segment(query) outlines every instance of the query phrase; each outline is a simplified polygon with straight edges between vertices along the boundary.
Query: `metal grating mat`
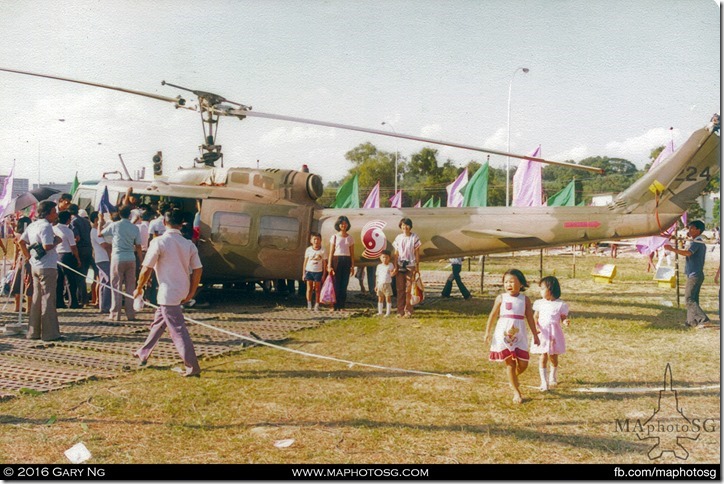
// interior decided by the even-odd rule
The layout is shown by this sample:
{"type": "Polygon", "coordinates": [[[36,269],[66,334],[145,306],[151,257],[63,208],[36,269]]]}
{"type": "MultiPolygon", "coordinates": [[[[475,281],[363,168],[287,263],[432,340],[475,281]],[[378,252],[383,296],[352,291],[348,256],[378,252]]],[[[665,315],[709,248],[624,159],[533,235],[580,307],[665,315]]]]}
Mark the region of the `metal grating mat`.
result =
{"type": "MultiPolygon", "coordinates": [[[[17,323],[17,313],[0,313],[0,398],[17,395],[23,389],[45,392],[65,387],[76,382],[97,378],[110,378],[138,369],[138,360],[132,355],[145,341],[154,314],[149,310],[140,313],[137,321],[111,321],[93,309],[81,310],[59,310],[63,340],[51,342],[25,339],[24,335],[2,335],[1,326],[5,323],[17,323]]],[[[316,312],[301,308],[284,308],[277,306],[237,306],[227,303],[218,303],[214,311],[202,310],[187,311],[187,316],[215,327],[250,337],[252,332],[264,341],[277,342],[288,340],[291,332],[317,327],[327,322],[347,319],[356,313],[352,310],[333,313],[327,310],[316,312]]],[[[211,358],[238,351],[253,343],[191,322],[188,326],[199,359],[211,358]]],[[[169,335],[165,332],[149,360],[149,367],[165,367],[182,364],[169,335]]],[[[27,324],[27,317],[22,320],[27,324]]]]}
{"type": "Polygon", "coordinates": [[[110,355],[106,355],[102,358],[94,354],[90,354],[86,352],[79,352],[62,348],[50,347],[45,349],[22,348],[16,348],[11,352],[11,356],[25,360],[38,361],[48,363],[64,364],[68,365],[91,368],[99,370],[106,370],[110,372],[126,370],[130,369],[132,362],[130,358],[116,358],[110,355]]]}

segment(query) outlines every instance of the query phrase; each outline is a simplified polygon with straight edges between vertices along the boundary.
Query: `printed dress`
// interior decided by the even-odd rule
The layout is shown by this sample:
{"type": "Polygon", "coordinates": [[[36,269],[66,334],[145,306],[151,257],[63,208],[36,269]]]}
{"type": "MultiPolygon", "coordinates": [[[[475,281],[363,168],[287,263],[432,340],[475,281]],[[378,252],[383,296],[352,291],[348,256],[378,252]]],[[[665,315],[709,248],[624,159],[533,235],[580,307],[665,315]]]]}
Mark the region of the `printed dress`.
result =
{"type": "Polygon", "coordinates": [[[515,297],[503,292],[500,309],[500,313],[493,336],[489,357],[490,361],[504,361],[511,357],[525,361],[529,360],[529,348],[526,328],[525,309],[526,296],[522,293],[515,297]]]}
{"type": "Polygon", "coordinates": [[[541,354],[545,353],[558,355],[565,353],[565,340],[561,324],[561,317],[567,315],[569,310],[568,305],[564,302],[560,300],[551,301],[543,299],[535,300],[533,310],[539,312],[538,319],[539,339],[540,345],[532,344],[530,353],[541,354]]]}

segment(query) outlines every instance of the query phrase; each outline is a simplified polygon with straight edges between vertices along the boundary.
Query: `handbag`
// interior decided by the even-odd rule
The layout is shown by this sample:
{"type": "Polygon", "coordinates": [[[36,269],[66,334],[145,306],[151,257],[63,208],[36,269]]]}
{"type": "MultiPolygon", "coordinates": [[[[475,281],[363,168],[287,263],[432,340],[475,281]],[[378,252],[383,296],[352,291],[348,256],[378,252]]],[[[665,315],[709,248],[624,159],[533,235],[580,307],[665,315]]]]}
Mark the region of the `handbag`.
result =
{"type": "Polygon", "coordinates": [[[320,304],[326,304],[330,305],[336,303],[336,293],[335,295],[333,276],[329,275],[324,281],[320,290],[320,304]]]}
{"type": "Polygon", "coordinates": [[[424,286],[419,272],[416,272],[415,279],[412,285],[411,296],[411,304],[414,306],[420,303],[424,300],[425,296],[424,286]]]}

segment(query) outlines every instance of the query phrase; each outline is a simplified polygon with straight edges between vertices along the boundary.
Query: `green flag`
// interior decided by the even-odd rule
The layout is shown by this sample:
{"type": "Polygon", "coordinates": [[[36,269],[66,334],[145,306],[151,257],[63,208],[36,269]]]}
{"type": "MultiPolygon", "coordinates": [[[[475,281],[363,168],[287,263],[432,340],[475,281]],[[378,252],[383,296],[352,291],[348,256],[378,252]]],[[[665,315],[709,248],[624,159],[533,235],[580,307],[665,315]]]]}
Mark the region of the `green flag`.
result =
{"type": "Polygon", "coordinates": [[[487,206],[487,197],[489,170],[488,162],[486,161],[475,173],[467,184],[461,191],[464,197],[463,204],[464,207],[483,207],[487,206]]]}
{"type": "Polygon", "coordinates": [[[423,206],[423,208],[435,208],[434,201],[434,196],[431,197],[431,198],[427,200],[423,206]]]}
{"type": "Polygon", "coordinates": [[[550,197],[547,202],[547,206],[575,206],[575,178],[567,186],[557,193],[550,197]]]}
{"type": "Polygon", "coordinates": [[[442,199],[438,197],[434,204],[434,208],[441,208],[441,203],[442,199]]]}
{"type": "Polygon", "coordinates": [[[359,197],[358,176],[356,173],[353,178],[344,183],[337,191],[335,201],[332,206],[332,208],[360,208],[359,201],[359,197]]]}
{"type": "Polygon", "coordinates": [[[77,176],[77,172],[76,172],[74,180],[70,189],[70,193],[71,197],[77,190],[79,186],[79,181],[77,176]]]}

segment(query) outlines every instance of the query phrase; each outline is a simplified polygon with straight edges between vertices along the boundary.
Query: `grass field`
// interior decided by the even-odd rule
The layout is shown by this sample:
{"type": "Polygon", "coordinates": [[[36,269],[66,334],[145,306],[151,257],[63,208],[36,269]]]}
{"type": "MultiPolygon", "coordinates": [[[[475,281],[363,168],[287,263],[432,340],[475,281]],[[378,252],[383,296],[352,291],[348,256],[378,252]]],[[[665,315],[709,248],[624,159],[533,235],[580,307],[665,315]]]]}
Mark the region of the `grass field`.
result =
{"type": "MultiPolygon", "coordinates": [[[[94,455],[88,463],[682,463],[670,452],[652,462],[648,454],[654,445],[644,424],[658,409],[666,365],[670,365],[681,411],[691,424],[699,422],[698,439],[685,441],[686,463],[720,463],[720,345],[718,287],[711,282],[718,260],[709,262],[701,302],[716,327],[697,330],[684,328],[685,310],[676,307],[676,290],[656,287],[642,258],[621,257],[615,261],[619,272],[611,285],[594,284],[589,272],[596,263],[613,261],[607,257],[576,257],[576,279],[572,278],[572,256],[546,256],[544,274],[556,273],[563,285],[563,299],[570,304],[572,324],[566,330],[568,352],[560,357],[559,386],[551,392],[538,392],[537,359],[521,377],[525,402],[514,406],[502,366],[487,361],[487,348],[482,346],[483,328],[504,269],[520,267],[533,281],[538,279],[538,255],[487,257],[485,293],[474,287],[473,300],[429,298],[410,320],[364,315],[295,333],[285,344],[290,348],[364,363],[438,373],[442,376],[428,376],[339,364],[260,347],[202,362],[202,379],[183,379],[167,369],[148,368],[116,379],[96,381],[41,395],[25,395],[0,402],[0,461],[7,463],[66,463],[63,451],[82,441],[94,455]],[[277,448],[273,444],[280,439],[295,439],[289,448],[277,448]],[[466,380],[446,378],[447,373],[466,380]]],[[[663,392],[657,421],[673,429],[681,415],[671,410],[673,392],[663,392]]],[[[691,428],[660,432],[662,450],[673,435],[695,437],[691,428]]],[[[426,265],[425,269],[445,269],[442,263],[426,265]]],[[[533,300],[539,297],[534,287],[528,293],[533,300]]]]}

